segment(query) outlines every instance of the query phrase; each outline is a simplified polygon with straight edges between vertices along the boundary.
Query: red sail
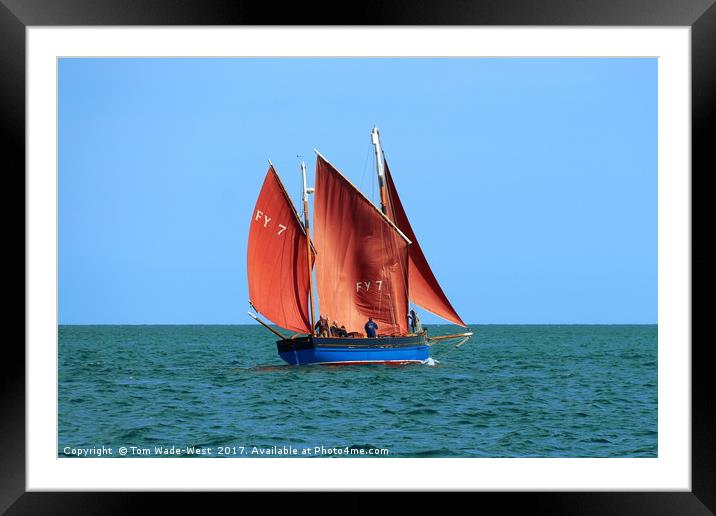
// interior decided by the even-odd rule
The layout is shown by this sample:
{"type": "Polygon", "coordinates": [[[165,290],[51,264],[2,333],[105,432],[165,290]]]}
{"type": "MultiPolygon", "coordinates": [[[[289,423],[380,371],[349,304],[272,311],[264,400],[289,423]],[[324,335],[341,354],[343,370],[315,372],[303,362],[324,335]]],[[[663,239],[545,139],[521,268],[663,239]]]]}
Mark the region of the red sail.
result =
{"type": "Polygon", "coordinates": [[[249,234],[247,259],[249,298],[254,308],[280,327],[303,333],[310,333],[308,302],[309,280],[307,261],[307,239],[305,231],[289,197],[272,165],[268,171],[251,218],[249,234]]]}
{"type": "Polygon", "coordinates": [[[398,195],[386,162],[384,160],[384,166],[388,192],[388,214],[398,227],[412,242],[409,248],[409,276],[410,300],[427,310],[447,320],[464,327],[466,326],[449,302],[433,273],[417,240],[398,195]]]}
{"type": "Polygon", "coordinates": [[[378,325],[378,335],[407,335],[408,285],[407,255],[409,242],[381,212],[335,168],[319,155],[317,159],[316,173],[314,241],[319,254],[316,261],[317,286],[321,315],[346,327],[347,331],[365,332],[364,326],[370,316],[378,325]]]}

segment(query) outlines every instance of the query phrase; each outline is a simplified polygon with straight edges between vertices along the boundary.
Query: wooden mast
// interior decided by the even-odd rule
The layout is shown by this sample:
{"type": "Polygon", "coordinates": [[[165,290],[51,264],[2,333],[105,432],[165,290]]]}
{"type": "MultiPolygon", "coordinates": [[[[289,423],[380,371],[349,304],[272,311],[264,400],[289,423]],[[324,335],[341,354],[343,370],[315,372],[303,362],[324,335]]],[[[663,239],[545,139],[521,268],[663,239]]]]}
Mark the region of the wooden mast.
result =
{"type": "MultiPolygon", "coordinates": [[[[381,210],[384,216],[393,223],[392,218],[388,216],[388,203],[383,155],[380,140],[378,128],[375,125],[371,133],[371,139],[375,149],[377,174],[379,182],[380,196],[381,210]]],[[[392,302],[390,303],[392,323],[396,325],[395,315],[392,302]]]]}
{"type": "Polygon", "coordinates": [[[376,126],[374,127],[371,133],[371,139],[375,148],[377,172],[379,182],[380,194],[381,210],[387,217],[387,194],[385,177],[384,168],[383,155],[380,143],[379,132],[376,126]]]}
{"type": "Polygon", "coordinates": [[[312,284],[312,264],[311,239],[309,229],[309,217],[308,194],[314,192],[314,188],[307,188],[305,161],[301,160],[301,167],[303,183],[303,204],[304,226],[306,235],[307,249],[307,257],[309,288],[310,314],[310,334],[313,335],[315,326],[315,317],[314,296],[312,284]]]}

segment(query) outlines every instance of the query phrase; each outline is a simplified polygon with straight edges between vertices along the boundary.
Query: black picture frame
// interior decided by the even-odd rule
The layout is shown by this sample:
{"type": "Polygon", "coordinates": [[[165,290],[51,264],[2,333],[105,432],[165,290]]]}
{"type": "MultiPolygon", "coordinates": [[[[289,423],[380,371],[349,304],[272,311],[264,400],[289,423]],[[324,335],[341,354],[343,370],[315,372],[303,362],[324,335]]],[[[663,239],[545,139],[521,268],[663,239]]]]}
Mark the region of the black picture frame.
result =
{"type": "MultiPolygon", "coordinates": [[[[713,0],[541,0],[500,0],[478,1],[442,0],[336,3],[321,5],[298,3],[277,6],[269,3],[222,0],[0,0],[0,110],[6,135],[4,156],[9,177],[24,182],[25,160],[25,30],[27,26],[142,25],[522,25],[691,26],[692,60],[692,186],[696,170],[703,176],[716,170],[708,132],[716,101],[716,7],[713,0]]],[[[571,514],[713,514],[716,509],[716,428],[712,425],[716,404],[712,403],[713,377],[707,357],[709,343],[692,338],[692,492],[587,492],[473,493],[477,500],[464,501],[474,507],[487,501],[499,503],[501,511],[519,509],[532,513],[571,514]]],[[[3,373],[0,377],[2,393],[2,414],[0,418],[0,510],[12,514],[119,514],[147,512],[147,502],[160,498],[161,508],[180,507],[182,513],[208,509],[204,501],[189,493],[172,493],[171,497],[150,493],[93,493],[25,492],[25,353],[19,339],[6,340],[3,373]]],[[[351,492],[341,502],[344,511],[363,512],[373,509],[375,494],[351,492]]],[[[300,507],[308,494],[293,493],[289,496],[271,496],[272,511],[300,507]]],[[[425,505],[428,497],[415,494],[401,499],[401,512],[425,505]]],[[[222,502],[231,496],[241,496],[241,506],[251,504],[259,494],[222,494],[222,502]]],[[[7,222],[14,209],[5,204],[7,222]]]]}

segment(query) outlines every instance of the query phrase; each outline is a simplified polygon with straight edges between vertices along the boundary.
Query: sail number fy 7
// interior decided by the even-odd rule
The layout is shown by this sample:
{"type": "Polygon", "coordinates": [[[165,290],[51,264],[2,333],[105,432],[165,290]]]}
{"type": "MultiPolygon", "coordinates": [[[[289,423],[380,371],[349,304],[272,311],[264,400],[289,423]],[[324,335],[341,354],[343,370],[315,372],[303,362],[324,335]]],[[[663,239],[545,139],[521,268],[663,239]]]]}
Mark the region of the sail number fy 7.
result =
{"type": "MultiPolygon", "coordinates": [[[[257,209],[256,215],[253,221],[257,221],[262,224],[264,228],[268,228],[273,219],[261,211],[257,209]]],[[[281,224],[277,224],[278,230],[276,233],[277,236],[282,234],[287,228],[286,226],[281,224]]]]}
{"type": "Polygon", "coordinates": [[[374,291],[377,287],[377,291],[381,291],[383,280],[375,280],[374,282],[368,281],[360,281],[356,282],[356,292],[364,291],[369,292],[372,284],[374,287],[374,291]]]}

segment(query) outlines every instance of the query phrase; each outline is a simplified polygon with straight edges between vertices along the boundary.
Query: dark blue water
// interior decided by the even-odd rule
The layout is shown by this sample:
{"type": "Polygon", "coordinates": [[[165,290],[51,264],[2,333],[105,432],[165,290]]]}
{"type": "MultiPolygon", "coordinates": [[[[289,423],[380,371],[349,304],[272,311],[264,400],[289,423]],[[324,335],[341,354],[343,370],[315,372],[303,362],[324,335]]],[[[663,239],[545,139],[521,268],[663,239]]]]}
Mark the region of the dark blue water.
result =
{"type": "MultiPolygon", "coordinates": [[[[82,450],[94,457],[102,446],[106,457],[118,457],[121,446],[127,448],[127,456],[161,456],[173,447],[183,458],[203,451],[209,456],[219,456],[220,451],[234,457],[285,456],[293,452],[325,457],[387,452],[387,457],[657,457],[657,326],[473,326],[476,336],[457,350],[447,342],[435,344],[430,352],[437,365],[381,366],[285,366],[276,353],[274,336],[259,326],[60,326],[59,331],[59,457],[74,456],[82,450]]],[[[431,336],[453,332],[454,326],[429,326],[431,336]]]]}

